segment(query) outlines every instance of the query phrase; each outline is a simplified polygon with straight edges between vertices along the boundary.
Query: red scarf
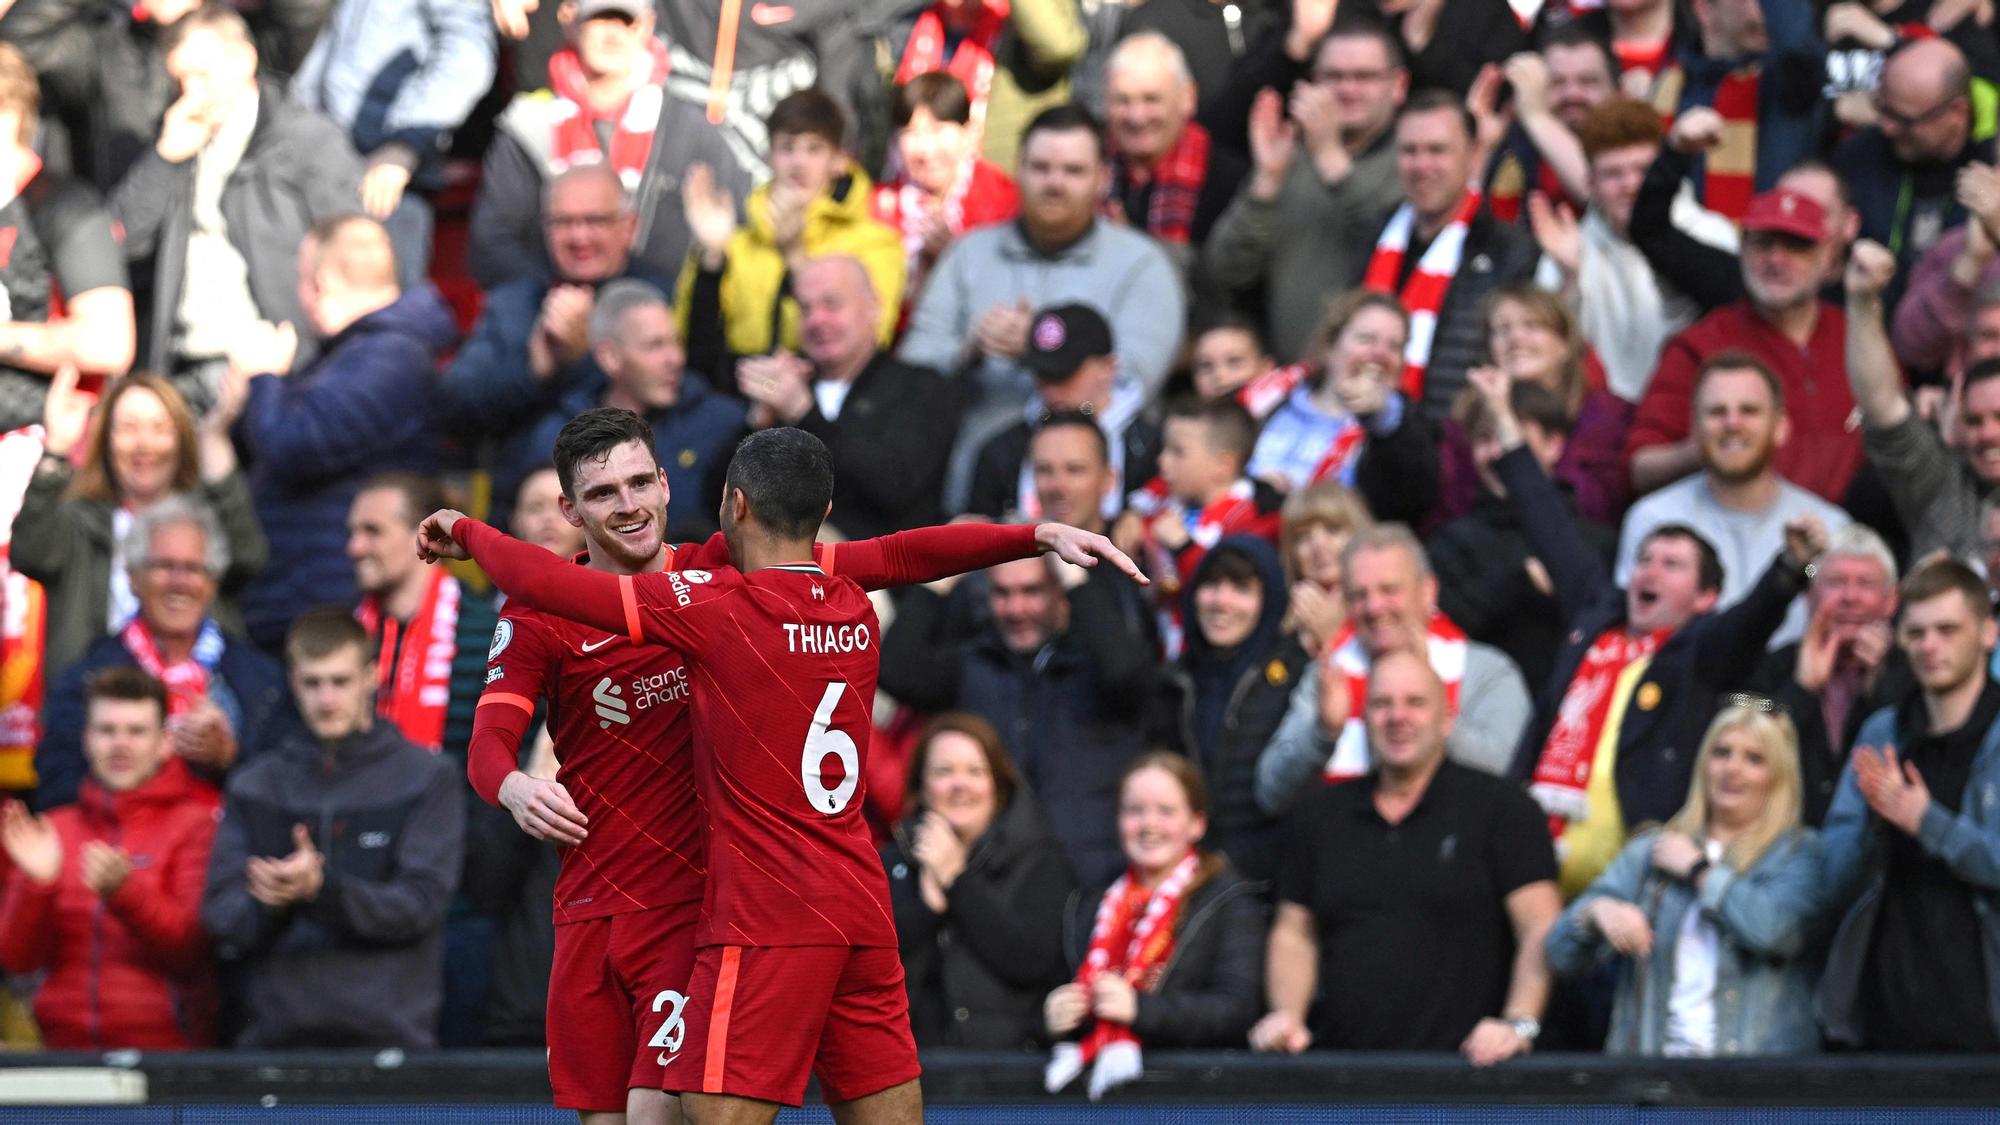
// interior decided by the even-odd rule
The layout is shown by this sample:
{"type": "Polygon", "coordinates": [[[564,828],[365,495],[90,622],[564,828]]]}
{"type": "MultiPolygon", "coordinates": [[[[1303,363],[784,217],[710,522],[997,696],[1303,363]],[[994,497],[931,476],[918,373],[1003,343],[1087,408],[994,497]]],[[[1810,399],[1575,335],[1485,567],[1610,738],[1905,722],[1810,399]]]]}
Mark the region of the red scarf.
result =
{"type": "Polygon", "coordinates": [[[552,143],[551,162],[558,172],[574,164],[589,164],[607,159],[629,190],[635,187],[648,162],[664,99],[663,86],[670,68],[665,45],[656,38],[649,42],[650,56],[648,78],[618,109],[604,114],[592,109],[587,93],[587,83],[578,54],[572,47],[555,52],[549,62],[550,85],[560,109],[552,143]],[[600,122],[614,125],[608,154],[601,144],[596,127],[600,122]]]}
{"type": "Polygon", "coordinates": [[[186,713],[206,698],[213,671],[220,659],[225,641],[219,629],[212,620],[205,620],[188,657],[167,665],[143,621],[135,616],[120,633],[120,641],[142,670],[163,684],[167,688],[169,718],[186,713]]]}
{"type": "MultiPolygon", "coordinates": [[[[1730,72],[1718,85],[1711,106],[1725,122],[1724,143],[1705,155],[1699,201],[1707,208],[1739,223],[1755,193],[1760,67],[1755,61],[1730,72]]],[[[1664,126],[1670,128],[1684,88],[1687,74],[1676,64],[1663,71],[1654,88],[1653,105],[1662,113],[1664,126]]]]}
{"type": "Polygon", "coordinates": [[[39,423],[0,435],[0,790],[26,790],[37,784],[33,758],[39,741],[47,668],[44,645],[47,621],[47,596],[43,587],[11,567],[9,556],[12,525],[44,449],[42,428],[39,423]]]}
{"type": "Polygon", "coordinates": [[[1147,521],[1143,547],[1150,575],[1155,576],[1164,605],[1159,616],[1165,655],[1168,660],[1179,658],[1185,640],[1181,600],[1177,595],[1190,584],[1208,550],[1225,535],[1240,533],[1260,536],[1276,544],[1279,528],[1278,512],[1259,509],[1254,482],[1242,478],[1194,514],[1189,527],[1190,543],[1177,554],[1158,542],[1151,529],[1151,520],[1165,509],[1170,499],[1165,482],[1157,477],[1128,497],[1128,508],[1147,521]]]}
{"type": "Polygon", "coordinates": [[[918,75],[943,69],[963,82],[971,103],[971,126],[976,132],[982,128],[995,68],[994,46],[1005,29],[1010,13],[1010,0],[985,0],[948,61],[943,54],[948,40],[940,4],[925,9],[917,18],[893,80],[899,87],[918,75]]]}
{"type": "MultiPolygon", "coordinates": [[[[1097,912],[1087,953],[1074,981],[1088,993],[1101,975],[1117,974],[1139,992],[1155,991],[1173,953],[1177,918],[1185,896],[1199,868],[1199,855],[1191,849],[1156,888],[1148,892],[1131,868],[1106,890],[1097,912]]],[[[1108,1089],[1137,1077],[1141,1071],[1141,1043],[1128,1026],[1098,1019],[1080,1043],[1058,1043],[1044,1076],[1050,1093],[1067,1085],[1087,1065],[1093,1066],[1088,1095],[1095,1101],[1108,1089]]]]}
{"type": "Polygon", "coordinates": [[[462,592],[458,581],[442,568],[434,568],[418,611],[407,625],[383,614],[379,596],[365,596],[355,615],[372,635],[379,636],[377,715],[391,722],[408,740],[435,752],[442,748],[450,690],[451,671],[457,645],[456,628],[462,592]]]}
{"type": "Polygon", "coordinates": [[[1437,323],[1445,296],[1459,268],[1470,223],[1479,211],[1482,196],[1477,190],[1468,188],[1453,219],[1435,236],[1399,292],[1396,287],[1416,221],[1415,209],[1407,202],[1400,206],[1385,226],[1368,263],[1362,284],[1366,289],[1397,295],[1410,317],[1401,390],[1413,400],[1420,398],[1437,323]]]}
{"type": "MultiPolygon", "coordinates": [[[[1237,391],[1236,399],[1258,422],[1264,422],[1301,386],[1314,377],[1318,369],[1306,363],[1295,363],[1272,369],[1254,378],[1237,391]]],[[[1328,479],[1343,479],[1350,464],[1360,453],[1367,434],[1365,426],[1350,416],[1327,447],[1306,481],[1294,487],[1299,488],[1328,479]]]]}
{"type": "MultiPolygon", "coordinates": [[[[1349,716],[1336,741],[1335,748],[1323,771],[1328,782],[1346,781],[1365,775],[1370,768],[1365,717],[1368,673],[1372,662],[1350,621],[1333,640],[1326,658],[1345,680],[1350,699],[1349,716]]],[[[1457,714],[1470,645],[1466,635],[1442,612],[1434,611],[1427,627],[1427,654],[1431,665],[1444,684],[1448,712],[1457,714]]]]}
{"type": "MultiPolygon", "coordinates": [[[[1156,238],[1182,246],[1189,242],[1200,195],[1209,165],[1210,136],[1202,126],[1190,119],[1171,148],[1150,172],[1153,189],[1149,202],[1146,231],[1156,238]]],[[[1111,154],[1112,171],[1109,190],[1099,212],[1115,217],[1123,213],[1122,184],[1144,182],[1149,174],[1137,166],[1125,162],[1115,152],[1111,154]]]]}
{"type": "MultiPolygon", "coordinates": [[[[1013,218],[1018,211],[1018,192],[1012,180],[997,167],[975,157],[967,160],[942,202],[943,217],[954,237],[973,227],[1013,218]]],[[[903,173],[887,183],[877,185],[872,198],[872,214],[878,221],[900,233],[906,257],[906,275],[912,279],[905,292],[913,293],[926,264],[920,220],[928,209],[928,195],[903,173]]]]}
{"type": "Polygon", "coordinates": [[[1644,636],[1634,636],[1622,626],[1614,626],[1601,633],[1584,656],[1563,697],[1533,774],[1530,791],[1548,815],[1552,837],[1560,837],[1567,823],[1581,819],[1587,811],[1587,788],[1619,678],[1633,661],[1650,657],[1673,630],[1660,630],[1644,636]]]}
{"type": "MultiPolygon", "coordinates": [[[[1528,189],[1522,160],[1518,154],[1507,151],[1503,156],[1488,184],[1489,207],[1495,219],[1512,224],[1520,219],[1528,189]]],[[[1566,188],[1552,167],[1545,161],[1538,160],[1535,165],[1533,190],[1540,192],[1553,204],[1568,204],[1576,214],[1581,215],[1585,204],[1570,197],[1566,188]]]]}

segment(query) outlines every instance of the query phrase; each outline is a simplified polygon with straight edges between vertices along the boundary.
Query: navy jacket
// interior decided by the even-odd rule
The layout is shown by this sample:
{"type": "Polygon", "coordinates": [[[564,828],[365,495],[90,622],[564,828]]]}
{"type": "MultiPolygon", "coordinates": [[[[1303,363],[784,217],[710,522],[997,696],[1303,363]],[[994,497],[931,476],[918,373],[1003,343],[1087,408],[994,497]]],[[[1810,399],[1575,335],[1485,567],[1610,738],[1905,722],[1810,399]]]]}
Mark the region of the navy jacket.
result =
{"type": "Polygon", "coordinates": [[[237,434],[247,450],[252,499],[271,544],[270,563],[239,600],[251,639],[270,652],[280,647],[285,629],[299,612],[323,604],[354,605],[358,596],[345,548],[345,519],[353,498],[367,478],[388,470],[434,471],[441,462],[434,403],[437,361],[458,338],[452,314],[434,289],[427,286],[404,293],[394,304],[363,317],[327,342],[318,359],[289,376],[263,375],[254,378],[237,434]]]}

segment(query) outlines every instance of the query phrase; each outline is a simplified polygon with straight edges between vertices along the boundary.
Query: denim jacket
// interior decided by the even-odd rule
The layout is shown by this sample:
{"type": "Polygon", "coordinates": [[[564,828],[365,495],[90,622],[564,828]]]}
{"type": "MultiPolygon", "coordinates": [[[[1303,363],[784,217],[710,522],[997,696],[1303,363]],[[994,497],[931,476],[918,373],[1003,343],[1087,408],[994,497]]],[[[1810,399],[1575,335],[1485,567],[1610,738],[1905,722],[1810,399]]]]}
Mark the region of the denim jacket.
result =
{"type": "MultiPolygon", "coordinates": [[[[1859,788],[1851,761],[1843,773],[1824,827],[1824,866],[1821,881],[1827,911],[1844,912],[1830,948],[1818,998],[1819,1015],[1829,1041],[1858,1046],[1866,1041],[1860,1002],[1861,982],[1880,909],[1885,874],[1884,833],[1897,831],[1873,814],[1859,788]]],[[[1986,731],[1972,766],[1958,814],[1932,802],[1920,821],[1917,840],[1926,852],[1941,859],[1969,886],[1980,923],[1982,959],[1986,969],[1989,1014],[2000,1027],[2000,891],[2000,723],[1986,731]]],[[[1870,716],[1857,735],[1856,746],[1879,746],[1900,741],[1895,708],[1889,706],[1870,716]]]]}
{"type": "Polygon", "coordinates": [[[1646,832],[1630,840],[1610,866],[1565,911],[1547,937],[1547,957],[1553,971],[1564,976],[1584,973],[1600,960],[1619,956],[1582,913],[1600,895],[1637,905],[1645,912],[1654,936],[1650,956],[1621,961],[1606,1053],[1657,1056],[1665,1049],[1677,945],[1688,908],[1697,904],[1719,931],[1715,994],[1716,1056],[1792,1055],[1816,1052],[1820,1042],[1812,1011],[1813,974],[1810,959],[1803,956],[1817,899],[1815,885],[1821,866],[1821,841],[1812,830],[1802,829],[1773,843],[1748,871],[1737,872],[1724,861],[1711,865],[1697,892],[1684,883],[1664,877],[1652,867],[1651,851],[1658,832],[1646,832]]]}

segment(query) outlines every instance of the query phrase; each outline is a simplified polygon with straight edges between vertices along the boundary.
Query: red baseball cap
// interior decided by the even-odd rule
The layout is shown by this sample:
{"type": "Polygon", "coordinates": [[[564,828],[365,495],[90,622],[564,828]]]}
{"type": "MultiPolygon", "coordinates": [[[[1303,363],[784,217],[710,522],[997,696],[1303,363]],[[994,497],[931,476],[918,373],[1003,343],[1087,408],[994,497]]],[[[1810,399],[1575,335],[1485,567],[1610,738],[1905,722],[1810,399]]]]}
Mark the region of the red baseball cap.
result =
{"type": "Polygon", "coordinates": [[[1827,236],[1827,212],[1820,203],[1798,191],[1787,189],[1776,189],[1758,195],[1752,199],[1741,223],[1745,232],[1768,231],[1790,235],[1816,242],[1824,241],[1827,236]]]}

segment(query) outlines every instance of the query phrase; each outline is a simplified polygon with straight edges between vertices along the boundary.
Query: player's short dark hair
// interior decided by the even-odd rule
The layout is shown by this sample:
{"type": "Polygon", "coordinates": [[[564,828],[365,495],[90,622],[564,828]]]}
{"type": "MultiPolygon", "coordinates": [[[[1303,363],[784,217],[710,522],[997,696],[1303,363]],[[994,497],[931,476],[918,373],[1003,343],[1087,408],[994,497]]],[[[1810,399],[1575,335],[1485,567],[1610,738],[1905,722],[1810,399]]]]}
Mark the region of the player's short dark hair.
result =
{"type": "Polygon", "coordinates": [[[1021,783],[1019,772],[1007,751],[1004,741],[990,722],[974,713],[963,711],[951,711],[937,715],[924,728],[917,740],[907,776],[904,810],[906,816],[915,814],[922,806],[924,775],[930,752],[939,736],[951,733],[963,735],[978,745],[994,784],[996,813],[1007,808],[1021,783]]]}
{"type": "Polygon", "coordinates": [[[372,659],[367,630],[355,617],[352,610],[341,606],[327,605],[306,611],[295,620],[287,632],[285,643],[285,654],[288,664],[294,665],[303,660],[323,659],[351,646],[360,652],[365,663],[372,659]]]}
{"type": "Polygon", "coordinates": [[[1236,455],[1240,467],[1247,465],[1255,448],[1258,432],[1258,424],[1248,410],[1231,396],[1207,403],[1188,396],[1169,404],[1165,418],[1198,421],[1205,429],[1207,442],[1214,451],[1236,455]]]}
{"type": "Polygon", "coordinates": [[[85,685],[86,706],[99,700],[153,703],[158,709],[160,719],[163,723],[168,713],[168,696],[163,683],[134,665],[117,665],[104,668],[89,676],[85,685]]]}
{"type": "Polygon", "coordinates": [[[1969,566],[1956,558],[1939,558],[1916,567],[1904,580],[1899,593],[1901,605],[1905,607],[1936,598],[1955,591],[1962,595],[1978,621],[1990,620],[1995,613],[1990,590],[1985,581],[1969,566]]]}
{"type": "Polygon", "coordinates": [[[1051,413],[1043,419],[1035,431],[1036,435],[1058,428],[1073,428],[1085,430],[1092,436],[1102,463],[1109,466],[1111,459],[1109,441],[1097,419],[1092,414],[1076,410],[1066,410],[1051,413]]]}
{"type": "Polygon", "coordinates": [[[727,488],[742,492],[757,522],[773,534],[785,540],[811,539],[818,531],[833,495],[833,469],[829,450],[819,438],[796,427],[776,427],[752,433],[739,444],[727,469],[727,488]]]}
{"type": "Polygon", "coordinates": [[[1099,163],[1106,157],[1104,137],[1098,121],[1088,109],[1076,103],[1065,103],[1052,106],[1036,114],[1022,131],[1019,149],[1024,155],[1036,133],[1084,131],[1091,137],[1099,163]]]}
{"type": "Polygon", "coordinates": [[[971,119],[971,100],[964,84],[957,76],[942,70],[934,70],[917,75],[897,88],[893,96],[892,109],[892,124],[899,130],[908,126],[918,108],[925,109],[938,121],[967,125],[971,119]]]}
{"type": "Polygon", "coordinates": [[[576,499],[573,488],[578,466],[586,459],[603,460],[618,446],[631,441],[639,442],[657,466],[658,459],[652,426],[633,411],[617,408],[595,408],[578,414],[562,427],[555,440],[552,459],[562,492],[572,500],[576,499]]]}
{"type": "Polygon", "coordinates": [[[1698,558],[1698,590],[1702,592],[1719,591],[1722,587],[1725,575],[1719,555],[1710,540],[1691,526],[1683,523],[1668,523],[1656,527],[1641,539],[1638,550],[1643,551],[1646,544],[1659,539],[1679,539],[1694,543],[1698,558]]]}
{"type": "Polygon", "coordinates": [[[435,478],[405,471],[392,471],[376,474],[368,479],[357,494],[374,491],[393,491],[398,493],[404,503],[407,523],[413,529],[427,516],[449,506],[444,489],[435,478]]]}
{"type": "Polygon", "coordinates": [[[836,148],[843,147],[847,128],[847,115],[838,102],[822,89],[814,86],[796,91],[782,99],[775,105],[766,120],[767,133],[773,138],[782,135],[810,135],[820,137],[836,148]]]}
{"type": "Polygon", "coordinates": [[[1731,349],[1712,356],[1701,364],[1697,371],[1692,385],[1691,404],[1699,401],[1703,386],[1711,376],[1718,372],[1731,372],[1750,371],[1758,375],[1764,383],[1772,396],[1774,412],[1782,415],[1786,408],[1783,387],[1776,373],[1763,359],[1747,351],[1731,349]]]}
{"type": "Polygon", "coordinates": [[[1476,143],[1478,136],[1477,123],[1470,110],[1460,98],[1448,90],[1432,87],[1413,92],[1396,116],[1398,122],[1414,114],[1442,111],[1450,111],[1461,125],[1468,142],[1476,143]]]}

